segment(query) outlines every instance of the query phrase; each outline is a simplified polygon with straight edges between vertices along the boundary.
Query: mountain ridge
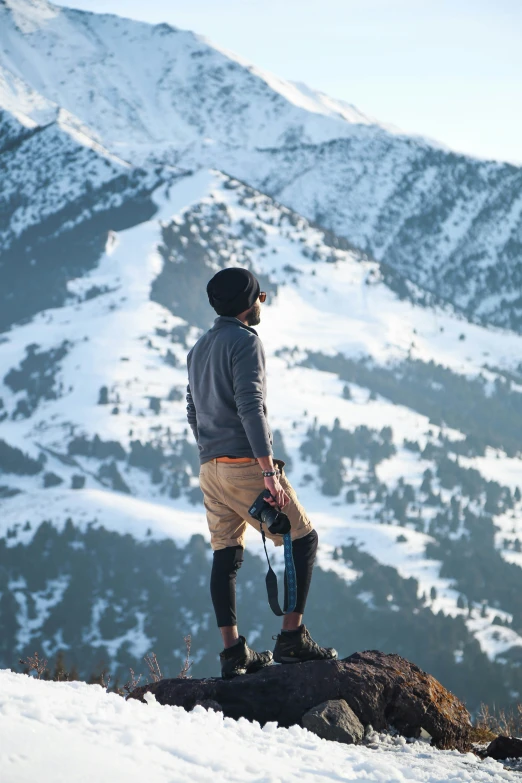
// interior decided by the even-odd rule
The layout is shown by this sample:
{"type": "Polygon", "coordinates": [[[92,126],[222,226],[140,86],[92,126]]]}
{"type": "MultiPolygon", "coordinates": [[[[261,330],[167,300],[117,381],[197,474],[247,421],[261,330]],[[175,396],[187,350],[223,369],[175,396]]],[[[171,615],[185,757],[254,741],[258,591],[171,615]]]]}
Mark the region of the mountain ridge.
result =
{"type": "Polygon", "coordinates": [[[95,264],[105,243],[104,230],[130,224],[144,212],[148,218],[151,214],[150,194],[160,182],[174,176],[151,168],[145,169],[135,167],[104,148],[100,143],[90,136],[85,126],[63,109],[57,109],[55,116],[47,116],[48,123],[40,125],[0,109],[0,168],[6,173],[0,198],[0,240],[2,247],[0,271],[6,283],[0,290],[0,330],[6,329],[13,323],[63,300],[68,276],[95,264]]]}
{"type": "Polygon", "coordinates": [[[292,85],[228,55],[191,33],[166,25],[156,25],[59,8],[42,1],[10,0],[6,19],[19,8],[28,16],[34,7],[43,19],[38,34],[18,30],[9,22],[0,33],[0,105],[34,117],[51,106],[65,108],[89,129],[89,134],[112,153],[141,167],[212,168],[223,170],[278,199],[306,217],[325,226],[428,291],[459,308],[468,319],[522,331],[522,262],[522,168],[508,164],[483,161],[441,149],[425,140],[396,133],[356,112],[352,120],[346,106],[311,90],[292,85]]]}
{"type": "MultiPolygon", "coordinates": [[[[63,22],[65,29],[61,31],[62,37],[66,29],[72,40],[79,35],[91,56],[96,52],[93,42],[93,36],[105,54],[99,55],[103,59],[110,55],[111,46],[119,38],[131,35],[133,30],[139,31],[141,38],[148,37],[154,40],[156,46],[165,49],[164,41],[173,37],[187,52],[189,57],[211,57],[213,72],[209,71],[210,79],[222,80],[220,69],[229,66],[247,80],[254,90],[257,83],[263,83],[276,98],[281,90],[287,93],[280,105],[279,109],[294,100],[294,116],[306,116],[296,101],[306,105],[310,111],[311,106],[318,115],[322,113],[333,115],[335,131],[334,136],[338,134],[350,124],[346,119],[347,110],[345,104],[339,104],[335,112],[324,104],[326,96],[320,95],[319,101],[313,97],[318,94],[308,88],[305,96],[296,85],[264,72],[252,65],[245,65],[244,60],[207,43],[202,38],[191,32],[182,30],[166,24],[152,25],[141,22],[136,22],[112,15],[101,15],[54,6],[45,2],[41,4],[52,11],[53,15],[49,14],[50,24],[59,25],[63,22]],[[104,39],[108,31],[102,27],[109,27],[111,43],[104,39]],[[96,33],[92,28],[92,24],[102,26],[96,33]]],[[[10,46],[18,49],[17,55],[18,69],[21,60],[26,59],[24,67],[29,69],[29,83],[33,84],[35,73],[31,74],[31,69],[23,52],[28,46],[33,49],[33,58],[38,56],[38,47],[33,46],[29,33],[23,34],[22,39],[15,37],[10,46]],[[25,35],[27,45],[22,41],[25,35]]],[[[42,25],[39,44],[54,49],[60,38],[60,31],[53,31],[53,39],[50,32],[42,25]]],[[[36,76],[36,88],[40,93],[53,88],[52,83],[47,83],[44,77],[46,65],[52,69],[53,64],[41,60],[42,66],[36,76]]],[[[55,89],[52,100],[80,117],[78,106],[73,103],[68,104],[66,99],[55,89]]],[[[168,70],[163,69],[163,76],[161,66],[155,66],[159,72],[159,81],[168,77],[168,70]]],[[[351,112],[361,121],[368,122],[364,115],[351,107],[351,112]]],[[[173,49],[164,51],[164,60],[172,60],[173,49]]],[[[118,123],[112,120],[105,124],[105,128],[118,127],[118,123]]],[[[115,111],[118,107],[105,105],[111,115],[116,116],[115,111]]],[[[141,123],[142,140],[146,138],[146,124],[141,123]]],[[[15,11],[18,6],[18,0],[10,5],[15,11]]],[[[332,131],[326,133],[326,138],[332,138],[332,131]]],[[[119,143],[117,136],[112,138],[113,143],[119,143]]],[[[337,105],[333,99],[327,98],[332,105],[337,105]]],[[[132,40],[131,45],[136,47],[136,40],[132,40]]],[[[190,73],[185,73],[183,78],[187,79],[190,73]]],[[[106,132],[106,142],[111,141],[106,132]]],[[[74,100],[74,96],[69,96],[69,101],[74,100]]],[[[154,138],[156,144],[161,138],[154,138]]],[[[88,123],[94,128],[97,124],[88,123]]],[[[89,65],[95,65],[94,59],[89,65]]],[[[171,134],[172,138],[176,138],[176,134],[171,134]]],[[[328,123],[325,128],[331,127],[328,123]]]]}

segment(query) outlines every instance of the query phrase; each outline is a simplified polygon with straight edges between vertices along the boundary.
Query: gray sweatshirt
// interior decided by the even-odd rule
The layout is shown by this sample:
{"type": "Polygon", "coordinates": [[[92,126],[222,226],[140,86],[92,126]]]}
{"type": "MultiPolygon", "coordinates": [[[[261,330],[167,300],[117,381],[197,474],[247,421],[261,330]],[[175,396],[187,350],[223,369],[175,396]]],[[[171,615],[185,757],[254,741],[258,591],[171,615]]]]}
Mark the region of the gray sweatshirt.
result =
{"type": "Polygon", "coordinates": [[[209,331],[201,337],[188,354],[187,360],[189,384],[187,388],[187,418],[198,445],[201,464],[219,456],[246,457],[260,457],[272,455],[272,437],[266,416],[266,378],[264,349],[257,332],[234,317],[219,316],[209,331]]]}

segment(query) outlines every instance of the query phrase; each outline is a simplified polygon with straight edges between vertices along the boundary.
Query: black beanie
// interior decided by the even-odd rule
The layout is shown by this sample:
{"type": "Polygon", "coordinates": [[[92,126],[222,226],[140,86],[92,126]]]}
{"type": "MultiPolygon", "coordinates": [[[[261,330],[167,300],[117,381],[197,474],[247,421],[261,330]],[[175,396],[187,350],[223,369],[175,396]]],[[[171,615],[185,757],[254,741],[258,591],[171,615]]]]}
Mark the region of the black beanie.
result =
{"type": "Polygon", "coordinates": [[[258,280],[249,270],[243,268],[229,267],[217,272],[207,285],[207,292],[210,304],[220,316],[235,316],[249,309],[259,297],[260,287],[258,280]]]}

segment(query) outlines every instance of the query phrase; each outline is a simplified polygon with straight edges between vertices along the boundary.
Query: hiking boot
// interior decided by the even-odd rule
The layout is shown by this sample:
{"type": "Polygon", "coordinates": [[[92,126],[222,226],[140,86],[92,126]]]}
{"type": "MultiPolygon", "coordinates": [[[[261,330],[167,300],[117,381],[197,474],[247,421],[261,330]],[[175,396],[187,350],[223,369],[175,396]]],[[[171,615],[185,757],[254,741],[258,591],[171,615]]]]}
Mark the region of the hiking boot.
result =
{"type": "Polygon", "coordinates": [[[283,631],[278,635],[273,637],[276,641],[273,656],[275,662],[284,664],[289,663],[294,663],[318,660],[332,660],[337,658],[337,651],[333,648],[324,648],[319,646],[312,638],[306,627],[302,624],[297,630],[291,631],[283,631]]]}
{"type": "Polygon", "coordinates": [[[256,673],[260,669],[273,663],[273,656],[271,651],[267,651],[260,653],[255,652],[248,647],[245,637],[239,636],[238,642],[231,647],[223,650],[220,654],[222,677],[226,679],[246,674],[256,673]]]}

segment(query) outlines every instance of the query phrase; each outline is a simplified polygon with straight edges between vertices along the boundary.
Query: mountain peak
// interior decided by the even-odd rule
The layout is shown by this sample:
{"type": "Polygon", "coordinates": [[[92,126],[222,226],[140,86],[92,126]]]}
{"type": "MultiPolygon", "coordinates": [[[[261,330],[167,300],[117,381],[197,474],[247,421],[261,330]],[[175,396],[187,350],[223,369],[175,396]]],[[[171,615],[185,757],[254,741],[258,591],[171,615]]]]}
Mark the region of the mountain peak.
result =
{"type": "Polygon", "coordinates": [[[0,0],[0,12],[5,11],[10,14],[15,25],[22,33],[26,34],[35,32],[60,14],[60,9],[45,0],[0,0]]]}
{"type": "Polygon", "coordinates": [[[0,0],[0,106],[28,127],[54,122],[60,108],[77,118],[82,129],[74,138],[92,150],[92,139],[119,159],[132,161],[138,167],[216,168],[264,191],[401,272],[442,299],[453,302],[469,317],[522,331],[522,311],[517,293],[520,289],[519,236],[522,223],[521,168],[477,161],[444,150],[427,140],[402,134],[366,115],[347,102],[336,100],[307,86],[286,81],[217,46],[193,32],[180,30],[168,24],[153,25],[117,16],[65,9],[43,0],[0,0]],[[470,265],[475,273],[470,283],[470,265]]]}
{"type": "MultiPolygon", "coordinates": [[[[353,135],[355,126],[377,124],[354,107],[301,85],[297,85],[262,70],[194,33],[178,29],[168,24],[151,25],[112,15],[74,12],[41,0],[2,0],[10,23],[0,33],[0,69],[14,73],[34,90],[53,103],[65,108],[97,132],[105,145],[114,149],[122,144],[134,154],[176,161],[180,151],[211,144],[231,148],[265,148],[291,146],[296,143],[315,144],[353,135]]],[[[11,104],[17,98],[10,90],[11,104]]]]}

